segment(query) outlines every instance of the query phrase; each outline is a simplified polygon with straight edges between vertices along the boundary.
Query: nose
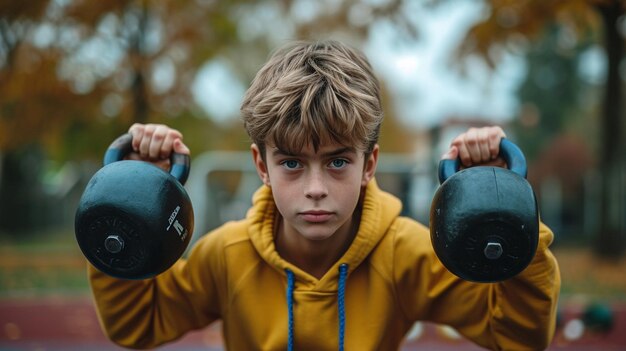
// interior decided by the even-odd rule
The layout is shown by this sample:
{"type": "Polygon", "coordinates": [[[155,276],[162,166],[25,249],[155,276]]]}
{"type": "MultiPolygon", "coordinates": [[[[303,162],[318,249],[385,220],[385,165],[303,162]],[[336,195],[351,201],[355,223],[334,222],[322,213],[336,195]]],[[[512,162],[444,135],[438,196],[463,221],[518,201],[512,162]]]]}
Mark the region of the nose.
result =
{"type": "Polygon", "coordinates": [[[322,173],[318,171],[312,171],[305,184],[305,196],[310,199],[315,200],[319,200],[327,197],[328,193],[328,189],[322,173]]]}

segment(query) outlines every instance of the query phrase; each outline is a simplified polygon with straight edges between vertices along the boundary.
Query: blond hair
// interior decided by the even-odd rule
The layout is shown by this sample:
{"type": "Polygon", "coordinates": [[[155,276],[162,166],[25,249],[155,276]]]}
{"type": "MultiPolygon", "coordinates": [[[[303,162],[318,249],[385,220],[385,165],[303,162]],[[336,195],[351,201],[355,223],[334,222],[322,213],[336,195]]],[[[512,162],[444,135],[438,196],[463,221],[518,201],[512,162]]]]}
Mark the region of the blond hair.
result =
{"type": "Polygon", "coordinates": [[[246,93],[241,107],[241,111],[245,128],[254,143],[258,145],[264,158],[266,143],[290,153],[298,153],[305,145],[312,145],[317,152],[320,145],[334,142],[369,154],[377,142],[383,115],[380,99],[379,84],[369,63],[363,53],[336,41],[322,42],[295,42],[276,51],[257,74],[246,93]]]}

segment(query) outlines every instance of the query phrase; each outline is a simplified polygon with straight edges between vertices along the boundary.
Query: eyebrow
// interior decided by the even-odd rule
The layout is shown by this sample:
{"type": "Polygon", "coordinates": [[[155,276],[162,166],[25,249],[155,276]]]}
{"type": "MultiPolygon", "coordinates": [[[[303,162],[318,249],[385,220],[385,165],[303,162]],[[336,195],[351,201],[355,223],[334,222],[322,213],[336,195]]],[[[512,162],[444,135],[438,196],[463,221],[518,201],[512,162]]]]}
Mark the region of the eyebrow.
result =
{"type": "MultiPolygon", "coordinates": [[[[342,147],[344,148],[340,148],[326,152],[321,154],[322,157],[331,157],[340,155],[346,153],[354,153],[357,151],[353,148],[349,147],[342,147]]],[[[301,154],[293,153],[277,148],[276,147],[272,153],[272,155],[277,156],[291,156],[295,157],[297,156],[301,156],[301,154]]]]}

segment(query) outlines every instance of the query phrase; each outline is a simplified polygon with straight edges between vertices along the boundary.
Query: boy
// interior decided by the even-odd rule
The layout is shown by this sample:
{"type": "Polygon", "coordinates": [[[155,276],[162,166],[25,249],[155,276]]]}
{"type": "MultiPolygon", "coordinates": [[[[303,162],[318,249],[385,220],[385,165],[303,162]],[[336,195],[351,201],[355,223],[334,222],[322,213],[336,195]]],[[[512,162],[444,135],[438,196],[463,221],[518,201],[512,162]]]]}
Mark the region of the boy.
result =
{"type": "MultiPolygon", "coordinates": [[[[333,41],[308,43],[296,43],[277,51],[259,72],[247,92],[241,108],[245,127],[252,140],[252,158],[263,184],[253,197],[253,203],[244,220],[227,223],[198,241],[187,259],[181,259],[172,268],[152,280],[128,281],[112,278],[89,266],[91,284],[102,324],[110,338],[120,345],[137,348],[152,347],[181,337],[185,333],[222,319],[224,343],[228,350],[398,350],[406,333],[418,319],[450,325],[477,344],[492,349],[545,349],[553,336],[560,280],[557,263],[548,249],[554,235],[542,224],[538,252],[526,270],[508,281],[490,284],[465,282],[448,272],[434,254],[428,229],[414,220],[400,217],[401,202],[377,187],[374,177],[379,154],[378,133],[382,117],[378,84],[366,59],[360,52],[333,41]]],[[[134,125],[130,128],[137,157],[154,162],[168,157],[171,152],[189,153],[180,133],[164,125],[134,125]]],[[[466,166],[494,162],[504,132],[497,127],[470,130],[454,140],[445,158],[460,157],[466,166]]]]}

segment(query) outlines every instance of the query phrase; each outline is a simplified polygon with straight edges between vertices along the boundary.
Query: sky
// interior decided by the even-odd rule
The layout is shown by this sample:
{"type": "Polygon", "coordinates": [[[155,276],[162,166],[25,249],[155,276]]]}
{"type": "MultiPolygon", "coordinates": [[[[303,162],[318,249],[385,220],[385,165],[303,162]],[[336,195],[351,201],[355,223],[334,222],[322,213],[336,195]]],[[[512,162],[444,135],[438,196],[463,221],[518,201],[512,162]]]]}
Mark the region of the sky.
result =
{"type": "MultiPolygon", "coordinates": [[[[511,53],[505,54],[492,71],[481,58],[468,56],[462,63],[465,74],[461,73],[459,62],[453,62],[452,57],[471,25],[479,21],[490,12],[481,1],[469,0],[441,1],[435,6],[424,5],[429,1],[405,1],[401,11],[410,19],[418,34],[418,39],[408,40],[398,35],[398,27],[380,18],[374,22],[370,7],[389,0],[364,0],[353,4],[348,19],[352,25],[369,25],[371,29],[368,39],[361,47],[370,60],[376,73],[389,91],[391,99],[384,102],[392,105],[393,111],[407,128],[428,129],[448,119],[482,119],[487,122],[504,123],[516,116],[519,106],[516,96],[516,91],[527,74],[525,58],[511,53]]],[[[314,22],[316,17],[324,12],[334,12],[341,3],[336,0],[295,0],[290,13],[286,14],[278,2],[263,2],[239,8],[237,12],[238,32],[243,43],[266,39],[276,47],[295,37],[295,22],[314,22]]],[[[98,35],[81,44],[77,53],[63,63],[59,69],[60,76],[71,81],[75,92],[81,94],[91,92],[98,79],[110,76],[124,58],[125,50],[116,34],[119,18],[110,14],[97,25],[98,35]]],[[[192,87],[192,92],[198,106],[218,123],[228,124],[239,120],[239,107],[248,84],[241,80],[236,61],[219,56],[207,62],[199,71],[192,87]]],[[[57,27],[44,23],[33,33],[33,43],[40,47],[52,46],[58,38],[59,45],[76,46],[81,38],[75,27],[57,27]]],[[[174,50],[170,54],[152,63],[150,80],[156,93],[166,93],[172,86],[176,77],[176,59],[183,54],[174,50]]],[[[605,75],[605,60],[602,48],[593,46],[579,57],[580,77],[591,84],[601,84],[605,75]]],[[[120,94],[113,93],[103,101],[103,113],[112,118],[120,113],[124,100],[120,94]]],[[[153,53],[158,51],[163,35],[162,25],[155,21],[150,28],[146,49],[153,53]]],[[[114,83],[122,87],[127,86],[130,75],[124,75],[114,83]]],[[[626,19],[621,28],[626,34],[626,19]]],[[[626,69],[622,69],[622,75],[626,78],[626,69]]]]}
{"type": "MultiPolygon", "coordinates": [[[[525,74],[524,60],[520,57],[506,56],[494,71],[490,71],[484,62],[477,58],[470,58],[465,62],[468,72],[464,76],[450,60],[451,56],[469,27],[483,16],[485,9],[477,2],[470,0],[460,0],[425,9],[421,2],[409,2],[405,11],[417,14],[412,18],[420,36],[416,41],[399,41],[393,25],[383,21],[375,23],[369,39],[362,48],[379,76],[385,83],[393,97],[394,111],[398,114],[400,121],[408,127],[418,129],[429,128],[447,118],[481,118],[496,122],[505,121],[513,117],[518,106],[515,97],[515,91],[525,74]]],[[[226,122],[238,116],[239,105],[246,88],[235,76],[228,64],[219,58],[208,63],[200,70],[193,89],[197,103],[219,122],[226,122]]],[[[305,10],[309,7],[301,6],[305,10]]]]}
{"type": "Polygon", "coordinates": [[[420,36],[417,42],[412,44],[399,45],[388,39],[394,35],[392,26],[386,23],[378,24],[365,50],[374,67],[385,79],[395,101],[395,107],[401,121],[418,128],[430,127],[447,118],[481,118],[497,122],[509,119],[514,115],[517,108],[515,93],[525,74],[524,60],[520,57],[508,56],[492,71],[478,57],[470,57],[465,62],[467,75],[461,73],[459,67],[453,64],[452,57],[469,27],[483,16],[484,9],[475,2],[462,0],[453,2],[445,2],[441,5],[427,10],[427,14],[414,19],[420,36]]]}

